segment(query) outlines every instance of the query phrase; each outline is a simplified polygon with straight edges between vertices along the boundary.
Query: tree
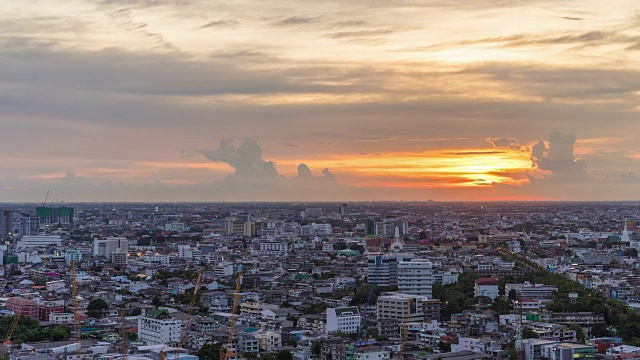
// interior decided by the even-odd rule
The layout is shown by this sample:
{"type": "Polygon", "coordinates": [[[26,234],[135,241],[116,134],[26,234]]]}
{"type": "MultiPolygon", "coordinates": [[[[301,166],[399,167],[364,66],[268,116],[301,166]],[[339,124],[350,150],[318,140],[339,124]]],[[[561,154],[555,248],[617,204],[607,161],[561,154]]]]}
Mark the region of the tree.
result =
{"type": "Polygon", "coordinates": [[[623,254],[625,256],[637,258],[638,256],[638,251],[636,248],[632,248],[624,251],[623,254]]]}
{"type": "Polygon", "coordinates": [[[318,342],[313,342],[311,346],[311,353],[317,357],[319,357],[321,353],[321,344],[318,342]]]}
{"type": "Polygon", "coordinates": [[[90,301],[90,302],[87,307],[87,314],[91,317],[98,318],[102,317],[104,310],[107,310],[109,306],[106,302],[106,301],[101,298],[95,298],[90,301]]]}
{"type": "Polygon", "coordinates": [[[159,295],[155,295],[152,300],[152,304],[155,308],[159,308],[159,307],[164,305],[164,303],[160,297],[159,295]]]}
{"type": "Polygon", "coordinates": [[[586,337],[585,333],[582,327],[578,324],[574,324],[576,323],[572,324],[571,324],[569,328],[572,330],[574,330],[576,333],[576,339],[583,344],[586,337]]]}
{"type": "Polygon", "coordinates": [[[539,338],[538,334],[530,328],[526,327],[523,330],[522,337],[523,335],[523,339],[532,339],[539,338]]]}
{"type": "Polygon", "coordinates": [[[439,341],[437,345],[439,350],[442,352],[450,352],[451,350],[451,345],[452,344],[441,341],[439,341]]]}
{"type": "Polygon", "coordinates": [[[293,355],[290,351],[286,350],[279,350],[275,355],[275,360],[293,360],[293,355]]]}
{"type": "Polygon", "coordinates": [[[208,344],[203,345],[201,349],[197,352],[197,354],[200,360],[220,360],[221,345],[218,343],[214,344],[210,343],[206,343],[208,344]]]}

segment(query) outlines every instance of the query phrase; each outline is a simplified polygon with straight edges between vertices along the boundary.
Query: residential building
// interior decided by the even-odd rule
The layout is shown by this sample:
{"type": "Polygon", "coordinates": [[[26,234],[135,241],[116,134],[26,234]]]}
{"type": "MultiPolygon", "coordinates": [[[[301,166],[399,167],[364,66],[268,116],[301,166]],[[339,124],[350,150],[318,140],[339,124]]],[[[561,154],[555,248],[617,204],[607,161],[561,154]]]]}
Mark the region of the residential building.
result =
{"type": "Polygon", "coordinates": [[[398,286],[398,263],[401,261],[407,261],[414,258],[414,254],[408,254],[396,253],[398,254],[380,255],[372,255],[368,256],[368,283],[372,284],[374,283],[380,287],[398,286]]]}
{"type": "Polygon", "coordinates": [[[264,351],[272,351],[276,347],[282,346],[282,336],[280,332],[275,331],[271,330],[267,330],[259,333],[254,336],[259,342],[260,349],[264,351]]]}
{"type": "Polygon", "coordinates": [[[505,294],[508,295],[512,290],[516,292],[516,297],[520,299],[535,299],[547,304],[549,302],[553,299],[554,294],[558,292],[557,287],[553,286],[549,286],[542,284],[531,284],[530,282],[526,282],[523,284],[505,284],[505,294]]]}
{"type": "Polygon", "coordinates": [[[545,356],[550,360],[591,360],[595,359],[595,346],[577,344],[571,343],[561,343],[552,347],[547,347],[546,349],[548,352],[548,356],[545,356]]]}
{"type": "Polygon", "coordinates": [[[17,241],[17,249],[34,248],[54,246],[61,246],[62,238],[59,236],[24,236],[21,240],[17,241]]]}
{"type": "Polygon", "coordinates": [[[552,347],[559,344],[561,342],[549,340],[533,339],[523,339],[522,344],[523,342],[524,356],[524,360],[533,360],[541,358],[545,352],[545,347],[552,347]]]}
{"type": "Polygon", "coordinates": [[[388,319],[394,320],[397,322],[404,322],[406,318],[410,322],[427,322],[440,319],[440,300],[412,294],[394,293],[388,293],[378,297],[377,304],[377,320],[388,319]]]}
{"type": "Polygon", "coordinates": [[[475,297],[489,297],[491,300],[495,300],[499,295],[499,282],[492,278],[480,278],[475,281],[474,292],[475,297]]]}
{"type": "Polygon", "coordinates": [[[431,298],[432,296],[432,263],[427,260],[420,260],[414,259],[411,261],[398,261],[398,289],[400,293],[419,295],[431,298]]]}
{"type": "Polygon", "coordinates": [[[19,315],[32,318],[34,320],[38,320],[38,305],[35,301],[31,300],[14,297],[7,299],[6,304],[6,308],[7,310],[19,315]]]}
{"type": "Polygon", "coordinates": [[[182,322],[181,320],[173,319],[166,309],[155,309],[146,312],[138,317],[138,339],[148,344],[165,344],[169,342],[179,342],[181,330],[182,322]]]}
{"type": "Polygon", "coordinates": [[[95,238],[93,245],[93,256],[105,257],[108,261],[112,261],[112,256],[116,251],[120,250],[120,252],[128,253],[129,242],[127,238],[121,237],[110,237],[105,239],[101,239],[95,238]]]}
{"type": "Polygon", "coordinates": [[[67,313],[62,312],[58,313],[50,313],[50,315],[48,321],[54,324],[73,324],[74,322],[74,314],[72,313],[67,313]]]}
{"type": "Polygon", "coordinates": [[[344,308],[327,308],[326,313],[326,329],[327,333],[338,332],[349,334],[357,333],[361,325],[361,319],[358,307],[346,307],[344,308]]]}

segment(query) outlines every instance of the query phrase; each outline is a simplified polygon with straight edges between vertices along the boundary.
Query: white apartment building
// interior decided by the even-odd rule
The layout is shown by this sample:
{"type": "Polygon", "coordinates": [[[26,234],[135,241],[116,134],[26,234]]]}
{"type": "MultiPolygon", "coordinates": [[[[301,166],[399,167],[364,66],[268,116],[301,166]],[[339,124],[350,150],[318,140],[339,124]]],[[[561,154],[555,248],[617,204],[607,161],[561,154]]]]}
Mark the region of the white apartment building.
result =
{"type": "Polygon", "coordinates": [[[146,314],[138,316],[138,338],[142,341],[148,344],[164,344],[170,342],[179,342],[180,338],[182,322],[181,320],[173,319],[167,310],[163,309],[155,309],[146,312],[146,314]]]}
{"type": "Polygon", "coordinates": [[[184,259],[192,259],[193,257],[193,250],[190,245],[178,245],[178,257],[184,259]]]}
{"type": "Polygon", "coordinates": [[[64,252],[65,262],[67,266],[70,266],[71,261],[73,261],[76,263],[80,262],[82,259],[82,253],[77,249],[69,249],[64,252]]]}
{"type": "Polygon", "coordinates": [[[24,236],[21,240],[17,241],[17,249],[32,248],[44,247],[55,246],[61,246],[61,242],[62,240],[60,236],[24,236]]]}
{"type": "Polygon", "coordinates": [[[214,277],[219,278],[233,275],[233,264],[231,263],[221,263],[217,265],[216,265],[214,269],[214,277]]]}
{"type": "Polygon", "coordinates": [[[480,278],[475,281],[474,290],[474,295],[477,297],[487,297],[494,300],[499,296],[499,282],[492,278],[480,278]]]}
{"type": "Polygon", "coordinates": [[[128,253],[128,239],[123,237],[111,237],[104,239],[99,239],[95,238],[93,246],[93,255],[105,257],[108,261],[112,261],[112,254],[118,250],[121,252],[128,253]]]}
{"type": "Polygon", "coordinates": [[[339,331],[346,334],[350,334],[357,333],[361,325],[361,319],[358,307],[347,307],[343,308],[327,308],[326,313],[326,332],[329,333],[339,331]]]}
{"type": "Polygon", "coordinates": [[[74,314],[72,313],[51,313],[49,316],[49,322],[56,324],[72,324],[74,321],[74,314]]]}
{"type": "Polygon", "coordinates": [[[272,242],[261,242],[257,245],[259,245],[259,255],[282,256],[287,256],[288,252],[288,243],[272,242]]]}
{"type": "Polygon", "coordinates": [[[398,291],[402,293],[419,295],[431,298],[432,296],[432,284],[433,280],[432,271],[432,263],[427,260],[419,260],[415,259],[411,261],[402,261],[398,262],[398,291]]]}
{"type": "Polygon", "coordinates": [[[372,284],[374,283],[378,286],[383,287],[394,286],[398,286],[398,262],[413,259],[414,255],[412,254],[407,254],[397,253],[399,254],[381,255],[372,255],[368,256],[368,283],[372,284]]]}
{"type": "Polygon", "coordinates": [[[362,346],[355,347],[353,354],[353,360],[386,360],[390,359],[391,352],[389,348],[385,347],[372,345],[362,346]]]}
{"type": "Polygon", "coordinates": [[[157,262],[161,264],[169,264],[170,260],[170,259],[169,255],[154,254],[152,255],[148,255],[144,257],[145,261],[152,262],[157,262]]]}

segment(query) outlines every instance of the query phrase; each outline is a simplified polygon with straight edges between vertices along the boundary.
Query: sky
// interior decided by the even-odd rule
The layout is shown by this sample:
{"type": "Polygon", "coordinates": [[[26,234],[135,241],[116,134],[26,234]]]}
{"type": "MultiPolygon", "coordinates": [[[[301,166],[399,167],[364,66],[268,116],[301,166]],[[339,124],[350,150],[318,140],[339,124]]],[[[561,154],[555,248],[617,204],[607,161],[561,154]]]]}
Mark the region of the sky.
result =
{"type": "Polygon", "coordinates": [[[636,1],[565,0],[319,1],[190,0],[0,1],[0,200],[42,202],[49,190],[49,201],[299,201],[424,200],[636,200],[640,199],[640,4],[636,1]]]}

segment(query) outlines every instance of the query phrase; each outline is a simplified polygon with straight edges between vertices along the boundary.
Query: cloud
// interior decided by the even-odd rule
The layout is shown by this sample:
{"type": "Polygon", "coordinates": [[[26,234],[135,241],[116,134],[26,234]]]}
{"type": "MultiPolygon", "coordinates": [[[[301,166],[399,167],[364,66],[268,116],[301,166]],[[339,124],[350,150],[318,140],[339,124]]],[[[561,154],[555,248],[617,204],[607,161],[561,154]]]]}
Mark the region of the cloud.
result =
{"type": "Polygon", "coordinates": [[[335,39],[358,39],[367,38],[375,36],[387,35],[396,32],[389,29],[375,29],[371,30],[344,31],[329,33],[323,35],[328,38],[335,39]]]}
{"type": "Polygon", "coordinates": [[[300,164],[298,167],[298,173],[297,178],[300,179],[310,179],[312,178],[312,174],[310,168],[305,164],[300,164]]]}
{"type": "Polygon", "coordinates": [[[238,21],[234,20],[215,20],[201,26],[200,28],[221,27],[227,27],[234,26],[238,25],[238,21]]]}
{"type": "Polygon", "coordinates": [[[275,23],[275,25],[280,26],[288,26],[303,25],[316,23],[319,21],[319,17],[294,16],[293,16],[282,20],[275,23]]]}
{"type": "Polygon", "coordinates": [[[532,165],[541,170],[549,171],[552,178],[567,181],[585,180],[587,176],[585,169],[585,162],[575,158],[574,151],[574,147],[577,137],[573,134],[567,134],[556,132],[552,132],[546,141],[540,141],[533,146],[531,154],[532,165]]]}
{"type": "Polygon", "coordinates": [[[509,148],[515,150],[520,150],[521,148],[520,144],[518,142],[515,138],[511,137],[501,137],[489,138],[489,137],[485,140],[495,148],[509,148]]]}
{"type": "Polygon", "coordinates": [[[279,176],[273,161],[265,161],[262,157],[262,150],[255,140],[249,139],[245,139],[238,147],[234,146],[232,141],[228,140],[221,142],[219,149],[215,150],[200,151],[204,156],[213,161],[227,163],[235,169],[235,176],[247,178],[274,178],[279,176]]]}
{"type": "Polygon", "coordinates": [[[328,181],[336,182],[336,179],[334,175],[328,168],[324,168],[322,171],[323,177],[320,179],[328,181]]]}

